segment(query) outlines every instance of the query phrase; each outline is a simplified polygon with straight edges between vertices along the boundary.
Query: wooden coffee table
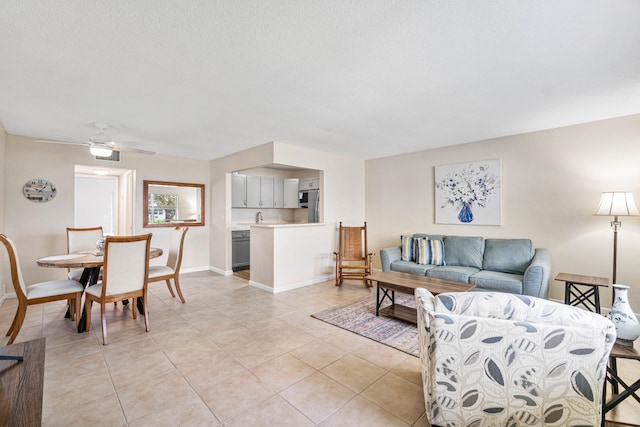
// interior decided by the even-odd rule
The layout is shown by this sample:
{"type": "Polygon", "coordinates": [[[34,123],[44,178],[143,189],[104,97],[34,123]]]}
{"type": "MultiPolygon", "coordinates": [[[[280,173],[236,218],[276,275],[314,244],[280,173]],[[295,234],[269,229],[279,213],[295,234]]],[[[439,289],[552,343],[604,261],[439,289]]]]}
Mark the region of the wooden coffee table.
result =
{"type": "Polygon", "coordinates": [[[377,290],[376,317],[380,314],[399,319],[412,323],[417,324],[417,309],[401,305],[395,303],[395,291],[413,295],[416,288],[420,287],[429,290],[433,295],[449,292],[465,292],[475,288],[475,285],[430,277],[392,271],[387,271],[383,272],[379,272],[366,276],[366,279],[372,280],[377,282],[377,290]],[[380,308],[386,297],[392,304],[384,308],[380,308]]]}

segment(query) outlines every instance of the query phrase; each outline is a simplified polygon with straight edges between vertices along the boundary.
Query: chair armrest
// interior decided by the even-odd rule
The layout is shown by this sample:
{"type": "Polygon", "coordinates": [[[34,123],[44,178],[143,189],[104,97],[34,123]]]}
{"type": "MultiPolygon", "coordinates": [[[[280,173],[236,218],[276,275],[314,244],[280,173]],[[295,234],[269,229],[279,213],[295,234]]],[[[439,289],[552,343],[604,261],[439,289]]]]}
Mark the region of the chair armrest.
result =
{"type": "Polygon", "coordinates": [[[401,259],[401,246],[386,248],[381,249],[380,252],[382,271],[389,271],[391,263],[401,259]]]}
{"type": "Polygon", "coordinates": [[[523,279],[523,294],[546,299],[548,298],[548,283],[551,267],[551,261],[548,249],[542,248],[537,248],[530,264],[525,271],[523,279]]]}

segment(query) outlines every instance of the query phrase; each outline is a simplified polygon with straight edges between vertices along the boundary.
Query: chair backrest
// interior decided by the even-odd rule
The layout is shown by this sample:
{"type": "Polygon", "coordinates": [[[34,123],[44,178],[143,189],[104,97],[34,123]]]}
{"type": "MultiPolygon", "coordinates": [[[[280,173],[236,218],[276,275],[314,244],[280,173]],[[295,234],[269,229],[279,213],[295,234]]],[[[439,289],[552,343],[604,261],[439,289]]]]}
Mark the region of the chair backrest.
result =
{"type": "Polygon", "coordinates": [[[103,297],[106,295],[114,295],[141,290],[147,286],[147,282],[150,244],[152,233],[135,236],[108,236],[105,241],[104,254],[103,277],[103,297]]]}
{"type": "Polygon", "coordinates": [[[4,245],[8,253],[12,283],[17,296],[22,299],[26,298],[27,290],[22,274],[16,249],[13,241],[3,234],[0,234],[0,240],[4,245]]]}
{"type": "Polygon", "coordinates": [[[616,333],[613,323],[601,315],[557,302],[522,295],[494,292],[445,293],[434,296],[425,289],[418,287],[415,291],[418,319],[419,349],[428,422],[444,426],[448,420],[466,420],[481,419],[488,425],[520,425],[519,420],[537,420],[536,426],[552,419],[563,420],[562,425],[601,425],[602,396],[608,355],[615,341],[616,333]]]}
{"type": "Polygon", "coordinates": [[[366,260],[366,255],[368,254],[367,241],[367,234],[366,221],[363,226],[351,227],[344,227],[340,221],[339,236],[339,252],[343,261],[361,261],[366,260]]]}
{"type": "Polygon", "coordinates": [[[177,226],[172,232],[167,262],[166,265],[172,268],[175,272],[179,271],[182,259],[183,246],[185,237],[189,229],[190,228],[177,226]]]}
{"type": "Polygon", "coordinates": [[[103,238],[103,228],[101,227],[81,228],[75,228],[67,227],[67,252],[69,253],[87,250],[96,250],[96,244],[98,240],[103,238]]]}

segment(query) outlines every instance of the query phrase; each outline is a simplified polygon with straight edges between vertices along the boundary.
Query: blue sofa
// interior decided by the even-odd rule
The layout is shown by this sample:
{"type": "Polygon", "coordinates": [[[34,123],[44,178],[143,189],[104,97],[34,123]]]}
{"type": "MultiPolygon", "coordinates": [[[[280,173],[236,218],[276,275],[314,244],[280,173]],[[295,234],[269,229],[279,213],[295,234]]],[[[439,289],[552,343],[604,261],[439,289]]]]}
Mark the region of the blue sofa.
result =
{"type": "Polygon", "coordinates": [[[496,291],[527,295],[542,298],[548,298],[548,282],[551,268],[549,250],[541,248],[534,248],[531,239],[486,239],[478,237],[432,235],[417,233],[410,236],[401,236],[401,246],[380,249],[382,271],[396,271],[467,283],[476,285],[475,290],[496,291]],[[437,251],[443,251],[443,258],[429,255],[437,255],[437,251]],[[419,244],[423,252],[417,250],[419,239],[425,240],[419,244]],[[425,244],[427,248],[427,257],[423,256],[425,244]],[[429,246],[436,249],[429,252],[429,246]]]}

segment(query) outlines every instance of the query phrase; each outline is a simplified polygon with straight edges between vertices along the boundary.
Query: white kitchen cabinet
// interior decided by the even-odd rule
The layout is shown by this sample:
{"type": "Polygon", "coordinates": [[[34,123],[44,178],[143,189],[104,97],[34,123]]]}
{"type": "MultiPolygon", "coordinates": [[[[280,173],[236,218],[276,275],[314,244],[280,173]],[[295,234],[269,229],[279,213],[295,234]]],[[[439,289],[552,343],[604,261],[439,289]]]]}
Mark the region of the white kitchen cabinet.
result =
{"type": "Polygon", "coordinates": [[[284,179],[284,201],[283,208],[299,208],[299,179],[284,179]]]}
{"type": "Polygon", "coordinates": [[[284,179],[280,178],[274,178],[273,183],[273,208],[284,208],[284,179]]]}
{"type": "Polygon", "coordinates": [[[274,208],[274,178],[266,177],[260,177],[260,208],[274,208]]]}
{"type": "Polygon", "coordinates": [[[263,177],[247,175],[246,178],[246,208],[274,208],[274,190],[273,183],[274,179],[269,177],[263,177]]]}
{"type": "Polygon", "coordinates": [[[246,178],[246,208],[261,208],[260,204],[261,200],[260,195],[260,177],[247,175],[246,178]]]}
{"type": "Polygon", "coordinates": [[[246,208],[246,175],[232,175],[231,182],[232,180],[232,208],[246,208]]]}
{"type": "Polygon", "coordinates": [[[303,178],[299,179],[299,189],[302,190],[315,189],[319,189],[319,177],[314,177],[316,178],[303,178]]]}

